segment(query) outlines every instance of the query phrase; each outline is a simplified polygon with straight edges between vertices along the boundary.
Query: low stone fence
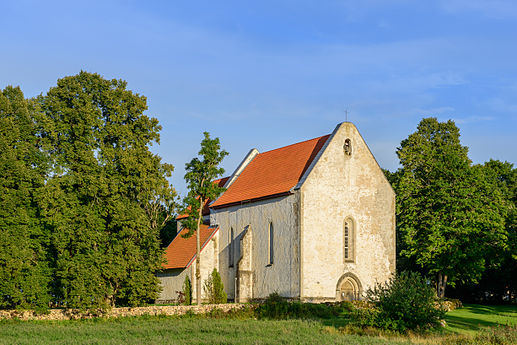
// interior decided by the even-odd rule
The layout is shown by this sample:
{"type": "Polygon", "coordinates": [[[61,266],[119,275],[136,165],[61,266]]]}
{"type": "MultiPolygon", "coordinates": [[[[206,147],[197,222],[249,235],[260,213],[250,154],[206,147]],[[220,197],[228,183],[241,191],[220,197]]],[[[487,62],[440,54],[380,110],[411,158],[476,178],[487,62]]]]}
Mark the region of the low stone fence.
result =
{"type": "Polygon", "coordinates": [[[0,319],[38,320],[60,320],[83,319],[88,319],[96,317],[117,317],[136,316],[149,315],[153,316],[160,315],[182,315],[188,313],[201,314],[210,312],[214,310],[220,310],[224,312],[243,309],[246,305],[242,304],[209,304],[199,306],[195,305],[189,306],[159,306],[137,307],[125,307],[113,308],[107,311],[100,310],[83,312],[75,309],[50,309],[48,313],[40,314],[30,310],[0,310],[0,319]]]}

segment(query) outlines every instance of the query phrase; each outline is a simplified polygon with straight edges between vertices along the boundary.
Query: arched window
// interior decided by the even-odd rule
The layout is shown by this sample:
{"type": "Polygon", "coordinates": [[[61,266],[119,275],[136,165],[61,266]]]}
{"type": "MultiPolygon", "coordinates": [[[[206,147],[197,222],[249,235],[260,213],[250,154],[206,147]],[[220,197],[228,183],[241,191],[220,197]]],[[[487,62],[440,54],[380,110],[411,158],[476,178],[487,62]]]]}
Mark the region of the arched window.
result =
{"type": "Polygon", "coordinates": [[[353,262],[355,257],[355,231],[353,222],[350,218],[346,218],[344,222],[344,243],[343,241],[344,258],[345,262],[353,262]]]}
{"type": "Polygon", "coordinates": [[[229,267],[233,267],[234,265],[234,250],[233,246],[234,236],[234,231],[233,227],[232,227],[229,234],[229,246],[228,244],[229,252],[229,267]]]}
{"type": "Polygon", "coordinates": [[[272,265],[274,261],[274,231],[273,224],[271,221],[268,226],[268,265],[272,265]]]}

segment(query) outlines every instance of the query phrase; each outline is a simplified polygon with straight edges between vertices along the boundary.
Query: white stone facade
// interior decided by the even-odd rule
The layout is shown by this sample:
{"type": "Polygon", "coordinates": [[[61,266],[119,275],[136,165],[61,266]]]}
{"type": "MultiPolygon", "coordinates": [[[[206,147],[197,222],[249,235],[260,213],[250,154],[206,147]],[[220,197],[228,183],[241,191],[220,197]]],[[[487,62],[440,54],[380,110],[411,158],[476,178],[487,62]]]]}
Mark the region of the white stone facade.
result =
{"type": "Polygon", "coordinates": [[[393,190],[355,126],[349,123],[344,123],[336,129],[316,160],[305,181],[301,181],[301,252],[301,298],[311,298],[332,299],[337,297],[338,282],[343,275],[350,273],[357,277],[361,288],[360,294],[377,282],[385,282],[395,271],[395,195],[393,190]],[[353,221],[353,233],[354,258],[348,261],[344,258],[344,223],[347,218],[353,221]],[[352,155],[345,154],[343,147],[346,139],[350,139],[352,147],[352,155]]]}

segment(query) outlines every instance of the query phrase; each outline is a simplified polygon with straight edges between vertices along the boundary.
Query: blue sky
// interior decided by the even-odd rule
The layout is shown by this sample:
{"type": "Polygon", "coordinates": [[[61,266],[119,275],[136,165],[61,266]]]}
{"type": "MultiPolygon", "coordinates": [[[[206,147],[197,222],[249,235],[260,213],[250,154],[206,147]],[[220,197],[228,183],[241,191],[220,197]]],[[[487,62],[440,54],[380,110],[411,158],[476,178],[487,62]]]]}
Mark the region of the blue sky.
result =
{"type": "Polygon", "coordinates": [[[441,120],[454,119],[461,130],[462,143],[470,148],[469,155],[476,164],[494,158],[517,164],[517,2],[504,0],[384,1],[365,0],[361,1],[86,1],[17,1],[0,1],[0,88],[19,84],[28,98],[47,91],[60,78],[83,70],[126,80],[130,89],[148,98],[148,115],[157,117],[163,127],[160,145],[152,147],[165,161],[176,166],[172,184],[183,194],[185,190],[183,179],[185,163],[197,154],[203,130],[221,138],[223,147],[230,152],[223,165],[229,174],[252,147],[264,151],[330,133],[338,123],[345,120],[345,109],[366,140],[381,166],[393,170],[399,166],[395,148],[413,131],[423,117],[434,116],[441,120]]]}

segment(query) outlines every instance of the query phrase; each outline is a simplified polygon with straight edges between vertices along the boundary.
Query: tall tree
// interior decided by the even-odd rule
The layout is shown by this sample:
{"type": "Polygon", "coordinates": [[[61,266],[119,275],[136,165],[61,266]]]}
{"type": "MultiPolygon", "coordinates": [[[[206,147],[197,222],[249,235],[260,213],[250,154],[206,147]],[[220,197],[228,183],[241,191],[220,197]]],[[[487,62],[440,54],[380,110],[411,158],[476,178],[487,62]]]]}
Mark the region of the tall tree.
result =
{"type": "Polygon", "coordinates": [[[498,191],[494,191],[478,169],[473,168],[467,155],[468,149],[460,144],[460,132],[452,120],[440,124],[434,117],[421,120],[416,132],[403,141],[397,151],[402,167],[392,179],[397,193],[397,223],[401,248],[400,253],[428,274],[435,276],[438,296],[443,298],[447,283],[454,283],[458,281],[477,281],[486,267],[486,253],[497,248],[505,248],[507,236],[504,227],[504,218],[499,211],[503,198],[498,191]]]}
{"type": "Polygon", "coordinates": [[[171,165],[162,163],[160,158],[149,150],[151,144],[159,141],[160,127],[157,120],[143,114],[147,107],[145,98],[126,89],[126,82],[119,80],[107,80],[96,74],[82,72],[77,75],[58,80],[57,86],[50,89],[46,95],[37,99],[46,118],[45,127],[42,137],[49,142],[49,154],[52,160],[52,169],[41,204],[46,223],[52,234],[51,248],[55,273],[54,295],[64,306],[86,308],[119,305],[139,305],[155,298],[160,287],[154,274],[161,266],[163,253],[160,247],[159,236],[160,228],[165,224],[173,210],[175,193],[167,180],[173,169],[171,165]]]}
{"type": "Polygon", "coordinates": [[[196,233],[196,296],[197,304],[201,305],[201,285],[200,262],[200,226],[203,218],[202,213],[203,207],[208,200],[215,200],[225,189],[212,182],[225,172],[219,165],[227,154],[229,153],[221,149],[219,138],[211,139],[208,132],[204,132],[204,138],[201,143],[201,148],[198,154],[199,156],[192,159],[186,166],[186,171],[185,178],[189,191],[184,203],[186,207],[184,211],[188,216],[186,219],[182,220],[182,226],[189,230],[184,237],[189,237],[196,233]]]}
{"type": "Polygon", "coordinates": [[[500,302],[517,294],[517,169],[513,167],[513,164],[496,160],[491,160],[481,165],[476,166],[483,174],[492,191],[498,190],[503,197],[503,201],[499,208],[499,212],[505,219],[505,228],[507,235],[507,245],[506,250],[493,250],[487,254],[487,270],[484,274],[479,286],[475,288],[481,292],[488,292],[493,297],[495,301],[500,302]]]}
{"type": "Polygon", "coordinates": [[[7,87],[0,94],[0,308],[44,308],[48,307],[50,274],[46,256],[47,235],[40,221],[36,199],[44,184],[44,180],[47,169],[47,161],[39,146],[38,132],[33,104],[27,101],[19,88],[7,87]]]}

